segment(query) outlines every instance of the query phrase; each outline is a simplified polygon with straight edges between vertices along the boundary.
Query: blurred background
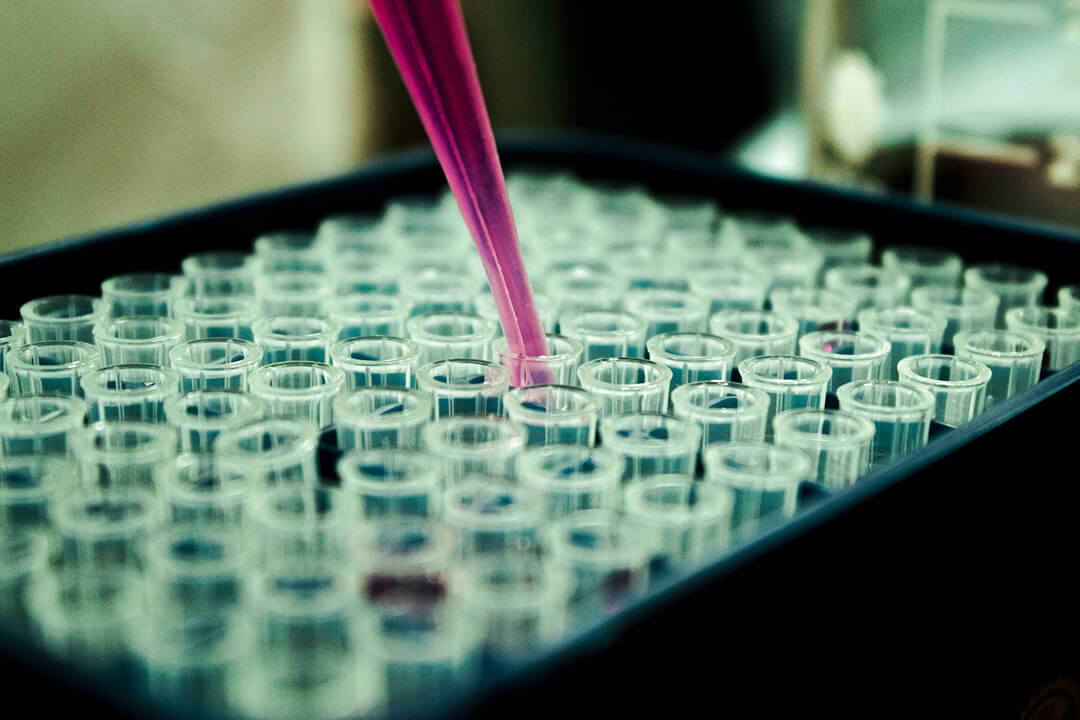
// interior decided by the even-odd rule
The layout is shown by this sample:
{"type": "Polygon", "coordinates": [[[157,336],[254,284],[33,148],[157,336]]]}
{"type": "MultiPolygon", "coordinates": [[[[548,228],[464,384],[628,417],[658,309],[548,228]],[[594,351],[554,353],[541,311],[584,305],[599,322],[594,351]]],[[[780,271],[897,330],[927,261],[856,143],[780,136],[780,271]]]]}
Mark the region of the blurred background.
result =
{"type": "MultiPolygon", "coordinates": [[[[1065,224],[1080,224],[1080,0],[739,0],[678,4],[560,0],[463,0],[462,4],[495,130],[556,129],[605,132],[705,152],[767,173],[903,194],[1065,224]]],[[[174,0],[167,2],[36,0],[0,3],[0,250],[15,249],[349,169],[374,156],[427,143],[364,0],[174,0]]]]}

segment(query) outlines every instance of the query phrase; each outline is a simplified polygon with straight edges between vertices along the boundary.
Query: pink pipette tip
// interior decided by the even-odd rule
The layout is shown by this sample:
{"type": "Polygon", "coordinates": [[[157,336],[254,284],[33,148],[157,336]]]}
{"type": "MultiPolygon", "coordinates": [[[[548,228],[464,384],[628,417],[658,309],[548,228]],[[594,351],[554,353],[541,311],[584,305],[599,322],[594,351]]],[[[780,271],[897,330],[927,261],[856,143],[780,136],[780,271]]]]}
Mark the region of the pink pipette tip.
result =
{"type": "MultiPolygon", "coordinates": [[[[457,0],[371,0],[372,9],[427,133],[482,260],[510,352],[532,357],[547,355],[546,340],[536,309],[521,255],[506,188],[461,11],[457,0]]],[[[509,367],[511,385],[534,384],[545,379],[518,367],[509,367]]]]}

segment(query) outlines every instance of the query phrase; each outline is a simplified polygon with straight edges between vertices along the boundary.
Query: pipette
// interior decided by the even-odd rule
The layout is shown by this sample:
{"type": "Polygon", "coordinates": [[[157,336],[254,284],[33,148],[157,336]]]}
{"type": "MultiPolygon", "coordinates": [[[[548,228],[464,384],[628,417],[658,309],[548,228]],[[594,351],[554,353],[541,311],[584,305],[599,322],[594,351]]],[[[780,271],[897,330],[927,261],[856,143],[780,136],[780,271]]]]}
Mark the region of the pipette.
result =
{"type": "Polygon", "coordinates": [[[462,15],[457,0],[372,0],[371,7],[414,103],[482,259],[509,349],[519,355],[538,356],[547,354],[546,343],[523,264],[507,192],[462,15]]]}

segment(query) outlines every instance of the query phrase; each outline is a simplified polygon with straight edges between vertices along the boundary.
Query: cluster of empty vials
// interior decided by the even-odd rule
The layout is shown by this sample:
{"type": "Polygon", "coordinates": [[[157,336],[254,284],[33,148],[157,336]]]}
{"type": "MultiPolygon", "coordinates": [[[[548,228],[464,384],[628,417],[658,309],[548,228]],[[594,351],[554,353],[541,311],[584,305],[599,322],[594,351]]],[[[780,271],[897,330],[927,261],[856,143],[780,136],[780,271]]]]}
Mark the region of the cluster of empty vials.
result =
{"type": "Polygon", "coordinates": [[[336,717],[393,708],[520,659],[616,612],[675,575],[712,559],[797,511],[800,483],[837,490],[925,445],[932,425],[959,426],[1080,356],[1080,321],[1074,289],[1062,289],[1059,309],[1041,305],[1048,279],[1038,270],[1005,265],[964,265],[954,253],[929,247],[884,247],[877,264],[871,239],[861,232],[809,231],[784,218],[724,214],[712,200],[656,197],[643,190],[536,173],[512,175],[508,184],[539,313],[548,335],[547,356],[523,358],[508,351],[475,251],[452,201],[401,197],[376,216],[334,216],[305,231],[268,232],[254,240],[254,253],[224,251],[189,255],[178,274],[132,274],[103,279],[100,297],[72,295],[31,299],[3,329],[0,419],[0,605],[5,627],[60,655],[160,697],[252,717],[336,717]]]}

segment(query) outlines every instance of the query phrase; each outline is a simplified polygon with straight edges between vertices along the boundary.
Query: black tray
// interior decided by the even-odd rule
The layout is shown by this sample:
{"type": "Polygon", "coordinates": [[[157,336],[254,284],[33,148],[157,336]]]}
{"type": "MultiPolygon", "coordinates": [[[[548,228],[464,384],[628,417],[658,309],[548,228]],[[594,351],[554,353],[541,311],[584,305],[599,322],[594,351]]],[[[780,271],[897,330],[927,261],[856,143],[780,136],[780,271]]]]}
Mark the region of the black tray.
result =
{"type": "MultiPolygon", "coordinates": [[[[1065,369],[961,428],[940,435],[922,451],[866,479],[851,491],[821,501],[791,522],[642,602],[621,616],[528,664],[451,698],[435,698],[403,715],[505,717],[520,714],[640,714],[646,711],[717,716],[949,714],[1007,716],[1046,710],[1080,712],[1080,631],[1071,583],[1076,569],[1076,514],[1080,492],[1072,461],[1073,423],[1066,415],[1080,397],[1080,365],[1065,369]]],[[[1074,281],[1080,236],[1063,230],[893,198],[770,179],[729,167],[710,157],[607,138],[545,135],[512,137],[500,143],[504,167],[551,166],[570,169],[582,177],[640,182],[656,192],[708,194],[726,209],[783,212],[808,225],[843,226],[868,230],[879,248],[892,244],[930,244],[957,250],[967,262],[1004,260],[1040,267],[1050,276],[1050,288],[1074,281]]],[[[0,317],[15,317],[26,299],[62,292],[97,293],[104,277],[136,270],[176,271],[182,257],[200,250],[228,247],[248,249],[258,233],[283,228],[311,228],[330,213],[379,209],[392,196],[436,190],[445,184],[430,152],[416,152],[382,160],[342,177],[229,202],[114,231],[10,254],[0,259],[0,317]]],[[[190,708],[168,708],[57,661],[12,638],[0,637],[0,676],[8,704],[22,701],[39,714],[108,712],[114,717],[191,716],[190,708]]]]}

